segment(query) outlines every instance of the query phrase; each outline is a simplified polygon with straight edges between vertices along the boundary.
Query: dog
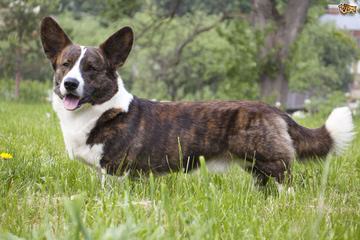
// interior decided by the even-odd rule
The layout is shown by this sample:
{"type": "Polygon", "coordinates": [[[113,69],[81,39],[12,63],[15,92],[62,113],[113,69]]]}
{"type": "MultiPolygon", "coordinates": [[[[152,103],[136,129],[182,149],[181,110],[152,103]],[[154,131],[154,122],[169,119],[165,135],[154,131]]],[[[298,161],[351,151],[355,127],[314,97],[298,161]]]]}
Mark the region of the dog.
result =
{"type": "Polygon", "coordinates": [[[54,84],[52,104],[60,122],[66,148],[70,158],[76,158],[106,174],[121,176],[126,173],[132,175],[153,173],[163,174],[175,171],[188,172],[198,168],[203,157],[209,166],[213,165],[224,168],[233,163],[239,163],[247,171],[253,174],[259,184],[264,185],[273,177],[277,183],[282,184],[291,178],[291,165],[295,158],[302,159],[317,157],[324,157],[331,153],[341,153],[351,142],[354,134],[353,129],[352,114],[347,107],[335,108],[323,126],[315,129],[309,129],[298,124],[287,114],[274,107],[258,101],[221,101],[199,102],[157,102],[138,98],[127,91],[117,71],[125,62],[132,48],[134,35],[130,27],[121,28],[97,47],[87,47],[74,44],[54,19],[46,16],[41,23],[41,40],[44,51],[54,70],[54,84]]]}

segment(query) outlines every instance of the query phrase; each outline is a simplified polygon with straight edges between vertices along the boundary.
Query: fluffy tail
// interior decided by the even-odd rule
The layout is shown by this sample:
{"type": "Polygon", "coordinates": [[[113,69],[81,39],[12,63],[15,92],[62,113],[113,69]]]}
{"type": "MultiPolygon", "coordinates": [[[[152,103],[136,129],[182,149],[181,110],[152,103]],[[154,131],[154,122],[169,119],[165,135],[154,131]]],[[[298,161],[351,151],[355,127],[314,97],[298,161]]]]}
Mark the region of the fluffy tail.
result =
{"type": "Polygon", "coordinates": [[[288,124],[288,132],[292,139],[297,154],[300,159],[311,157],[323,157],[332,152],[336,154],[341,154],[348,146],[351,142],[354,136],[353,128],[354,129],[351,112],[348,107],[335,108],[328,118],[324,126],[316,129],[309,129],[299,125],[289,117],[285,118],[288,124]]]}
{"type": "Polygon", "coordinates": [[[334,109],[328,118],[325,124],[325,127],[329,133],[333,141],[333,149],[336,154],[340,154],[346,149],[353,139],[355,134],[353,131],[354,127],[352,119],[352,113],[348,107],[342,107],[334,109]]]}

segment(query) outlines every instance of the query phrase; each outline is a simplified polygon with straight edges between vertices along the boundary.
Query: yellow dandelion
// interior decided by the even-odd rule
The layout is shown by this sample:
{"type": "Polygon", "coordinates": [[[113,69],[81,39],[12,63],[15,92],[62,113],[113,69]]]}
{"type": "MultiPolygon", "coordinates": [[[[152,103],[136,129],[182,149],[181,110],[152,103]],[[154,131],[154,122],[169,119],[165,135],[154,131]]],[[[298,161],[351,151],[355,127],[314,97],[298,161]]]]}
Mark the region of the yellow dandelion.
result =
{"type": "Polygon", "coordinates": [[[14,157],[9,153],[3,152],[1,153],[0,154],[0,158],[3,159],[11,159],[14,157]]]}

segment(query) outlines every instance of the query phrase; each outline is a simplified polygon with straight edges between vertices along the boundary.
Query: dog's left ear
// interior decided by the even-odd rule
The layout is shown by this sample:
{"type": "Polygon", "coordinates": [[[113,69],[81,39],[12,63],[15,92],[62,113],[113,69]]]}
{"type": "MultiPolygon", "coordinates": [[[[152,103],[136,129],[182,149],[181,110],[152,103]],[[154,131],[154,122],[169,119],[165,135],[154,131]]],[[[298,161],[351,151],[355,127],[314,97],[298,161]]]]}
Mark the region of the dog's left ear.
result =
{"type": "Polygon", "coordinates": [[[131,50],[133,43],[133,32],[131,28],[129,27],[124,27],[118,31],[108,38],[105,42],[100,45],[100,48],[103,52],[110,63],[113,67],[117,68],[123,65],[129,54],[131,50]]]}

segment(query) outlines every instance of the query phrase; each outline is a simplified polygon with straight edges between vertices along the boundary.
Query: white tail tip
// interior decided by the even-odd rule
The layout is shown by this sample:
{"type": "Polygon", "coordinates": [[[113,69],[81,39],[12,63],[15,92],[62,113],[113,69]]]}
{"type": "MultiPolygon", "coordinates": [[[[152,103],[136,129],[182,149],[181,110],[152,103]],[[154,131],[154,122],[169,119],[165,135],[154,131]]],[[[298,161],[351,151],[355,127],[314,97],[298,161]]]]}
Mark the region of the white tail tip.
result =
{"type": "Polygon", "coordinates": [[[333,110],[327,120],[325,126],[331,137],[334,143],[332,150],[335,154],[339,154],[343,152],[348,146],[351,142],[355,134],[354,131],[354,127],[353,123],[351,110],[347,107],[341,107],[333,110]]]}

